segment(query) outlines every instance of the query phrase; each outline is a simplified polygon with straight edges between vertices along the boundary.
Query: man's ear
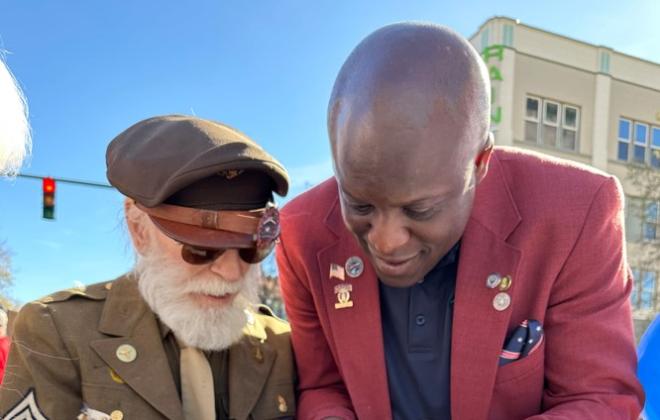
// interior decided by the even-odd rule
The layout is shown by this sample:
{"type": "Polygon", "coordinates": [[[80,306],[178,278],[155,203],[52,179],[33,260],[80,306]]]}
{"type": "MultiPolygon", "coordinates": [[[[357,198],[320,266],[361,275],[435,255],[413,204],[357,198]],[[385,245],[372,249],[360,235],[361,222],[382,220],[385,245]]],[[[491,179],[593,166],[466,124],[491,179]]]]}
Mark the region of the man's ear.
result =
{"type": "Polygon", "coordinates": [[[137,207],[132,199],[126,198],[124,203],[125,217],[127,225],[133,245],[138,254],[143,255],[147,249],[150,239],[149,227],[146,219],[148,216],[139,209],[137,207]]]}
{"type": "Polygon", "coordinates": [[[489,163],[492,156],[494,144],[494,140],[492,132],[489,131],[486,144],[482,150],[480,151],[475,160],[476,172],[476,177],[477,183],[481,182],[485,177],[488,171],[489,163]]]}

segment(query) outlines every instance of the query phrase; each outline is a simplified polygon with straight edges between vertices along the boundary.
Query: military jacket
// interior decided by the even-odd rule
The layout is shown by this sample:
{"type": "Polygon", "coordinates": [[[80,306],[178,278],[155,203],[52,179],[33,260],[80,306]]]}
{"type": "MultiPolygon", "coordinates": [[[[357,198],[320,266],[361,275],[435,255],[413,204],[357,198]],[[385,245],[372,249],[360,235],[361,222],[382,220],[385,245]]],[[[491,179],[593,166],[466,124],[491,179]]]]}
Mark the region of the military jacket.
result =
{"type": "MultiPolygon", "coordinates": [[[[6,374],[0,390],[0,414],[3,419],[75,419],[85,412],[90,419],[139,420],[160,419],[183,420],[181,403],[163,345],[157,318],[139,294],[135,277],[128,275],[111,282],[93,285],[86,288],[62,291],[26,305],[21,310],[16,320],[6,374]]],[[[228,375],[229,387],[229,414],[231,419],[257,419],[290,418],[295,415],[294,384],[295,372],[290,344],[288,324],[272,315],[267,308],[255,308],[246,325],[243,338],[229,349],[228,375]]]]}

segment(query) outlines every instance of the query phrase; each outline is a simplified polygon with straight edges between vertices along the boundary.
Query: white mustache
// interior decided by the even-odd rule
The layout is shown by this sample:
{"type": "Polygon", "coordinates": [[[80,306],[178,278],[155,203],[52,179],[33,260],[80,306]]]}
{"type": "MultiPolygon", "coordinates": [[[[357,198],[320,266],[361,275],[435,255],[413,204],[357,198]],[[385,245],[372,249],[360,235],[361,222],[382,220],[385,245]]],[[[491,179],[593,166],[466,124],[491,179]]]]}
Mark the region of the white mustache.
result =
{"type": "Polygon", "coordinates": [[[196,279],[186,282],[183,288],[183,293],[188,294],[203,294],[213,296],[221,296],[233,294],[238,294],[243,288],[243,281],[229,282],[221,278],[215,277],[217,278],[212,278],[196,279]]]}

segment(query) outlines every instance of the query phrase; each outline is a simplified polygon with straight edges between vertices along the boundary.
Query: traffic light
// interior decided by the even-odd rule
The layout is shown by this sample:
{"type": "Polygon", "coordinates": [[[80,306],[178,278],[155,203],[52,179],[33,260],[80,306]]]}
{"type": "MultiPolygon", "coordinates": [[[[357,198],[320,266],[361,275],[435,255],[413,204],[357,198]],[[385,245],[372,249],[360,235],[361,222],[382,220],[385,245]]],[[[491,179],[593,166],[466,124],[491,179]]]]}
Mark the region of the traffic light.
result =
{"type": "Polygon", "coordinates": [[[52,178],[43,178],[43,218],[45,219],[54,220],[55,199],[56,181],[52,178]]]}

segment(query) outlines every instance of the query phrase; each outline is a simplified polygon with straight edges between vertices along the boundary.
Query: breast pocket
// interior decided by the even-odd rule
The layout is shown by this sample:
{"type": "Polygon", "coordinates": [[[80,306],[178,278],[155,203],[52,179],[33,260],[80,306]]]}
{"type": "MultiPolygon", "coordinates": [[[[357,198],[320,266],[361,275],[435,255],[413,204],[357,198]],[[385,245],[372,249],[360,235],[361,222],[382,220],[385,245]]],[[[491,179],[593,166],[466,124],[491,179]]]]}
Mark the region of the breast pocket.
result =
{"type": "Polygon", "coordinates": [[[489,419],[519,419],[531,416],[540,412],[544,385],[544,373],[545,343],[542,343],[540,348],[524,358],[498,368],[493,394],[489,419]]]}

